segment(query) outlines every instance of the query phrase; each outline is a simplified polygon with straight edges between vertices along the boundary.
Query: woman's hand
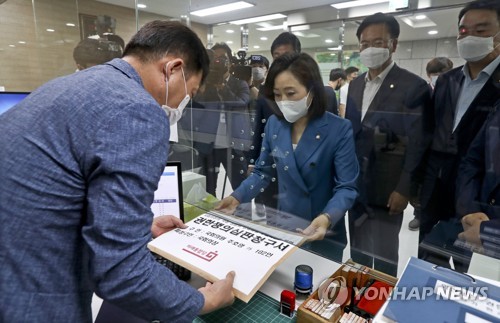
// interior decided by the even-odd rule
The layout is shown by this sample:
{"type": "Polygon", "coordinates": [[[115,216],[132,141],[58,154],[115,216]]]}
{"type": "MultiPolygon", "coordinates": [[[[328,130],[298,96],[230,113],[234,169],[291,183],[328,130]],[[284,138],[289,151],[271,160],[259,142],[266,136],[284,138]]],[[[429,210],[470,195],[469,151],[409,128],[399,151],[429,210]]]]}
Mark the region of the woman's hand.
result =
{"type": "Polygon", "coordinates": [[[328,215],[324,214],[321,214],[315,218],[307,228],[303,230],[298,228],[297,231],[307,236],[307,240],[322,240],[325,236],[328,229],[330,225],[330,219],[328,215]]]}
{"type": "Polygon", "coordinates": [[[215,208],[215,210],[220,211],[227,214],[233,214],[237,207],[240,203],[237,199],[232,196],[228,196],[222,200],[221,201],[215,208]]]}

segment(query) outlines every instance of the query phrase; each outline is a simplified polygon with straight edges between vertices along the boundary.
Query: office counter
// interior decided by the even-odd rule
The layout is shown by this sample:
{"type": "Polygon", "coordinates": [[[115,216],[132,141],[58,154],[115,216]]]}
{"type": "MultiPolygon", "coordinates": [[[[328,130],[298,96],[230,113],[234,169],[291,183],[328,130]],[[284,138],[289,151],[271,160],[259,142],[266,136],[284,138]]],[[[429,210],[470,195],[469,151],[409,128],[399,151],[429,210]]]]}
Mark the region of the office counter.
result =
{"type": "MultiPolygon", "coordinates": [[[[285,289],[293,291],[295,267],[302,264],[306,264],[312,267],[313,271],[313,289],[316,289],[323,280],[327,278],[339,268],[341,264],[329,260],[305,250],[298,249],[281,264],[276,269],[259,291],[269,296],[278,301],[280,300],[281,292],[285,289]]],[[[93,320],[95,321],[103,300],[94,295],[92,302],[92,306],[93,320]]],[[[205,285],[206,280],[194,274],[188,283],[195,288],[199,288],[205,285]]],[[[298,297],[296,303],[296,310],[305,298],[298,297]]],[[[277,307],[275,311],[280,311],[277,307]]]]}

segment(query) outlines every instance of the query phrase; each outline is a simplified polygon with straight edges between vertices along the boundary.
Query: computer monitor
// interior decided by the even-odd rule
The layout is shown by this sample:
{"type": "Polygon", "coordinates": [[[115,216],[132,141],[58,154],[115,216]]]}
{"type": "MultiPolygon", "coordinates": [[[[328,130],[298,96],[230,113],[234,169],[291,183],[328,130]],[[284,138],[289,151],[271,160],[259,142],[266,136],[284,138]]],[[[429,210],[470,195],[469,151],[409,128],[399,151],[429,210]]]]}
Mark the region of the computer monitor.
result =
{"type": "Polygon", "coordinates": [[[181,162],[177,161],[169,161],[166,166],[159,181],[157,189],[154,196],[154,200],[151,206],[154,216],[167,215],[174,215],[184,221],[183,203],[182,180],[181,162]]]}
{"type": "Polygon", "coordinates": [[[0,114],[4,113],[6,111],[21,101],[31,93],[28,92],[0,92],[0,114]]]}

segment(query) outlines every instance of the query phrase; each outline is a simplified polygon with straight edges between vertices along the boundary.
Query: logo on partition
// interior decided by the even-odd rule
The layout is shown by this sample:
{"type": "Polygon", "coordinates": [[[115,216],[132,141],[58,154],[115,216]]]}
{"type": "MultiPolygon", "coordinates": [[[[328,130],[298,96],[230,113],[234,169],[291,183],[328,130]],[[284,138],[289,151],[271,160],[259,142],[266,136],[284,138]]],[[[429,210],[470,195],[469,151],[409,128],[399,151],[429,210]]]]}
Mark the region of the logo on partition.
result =
{"type": "Polygon", "coordinates": [[[188,245],[187,247],[182,249],[182,250],[187,252],[200,258],[209,262],[210,262],[218,256],[218,255],[217,251],[213,252],[214,251],[206,251],[198,247],[192,245],[188,245]]]}

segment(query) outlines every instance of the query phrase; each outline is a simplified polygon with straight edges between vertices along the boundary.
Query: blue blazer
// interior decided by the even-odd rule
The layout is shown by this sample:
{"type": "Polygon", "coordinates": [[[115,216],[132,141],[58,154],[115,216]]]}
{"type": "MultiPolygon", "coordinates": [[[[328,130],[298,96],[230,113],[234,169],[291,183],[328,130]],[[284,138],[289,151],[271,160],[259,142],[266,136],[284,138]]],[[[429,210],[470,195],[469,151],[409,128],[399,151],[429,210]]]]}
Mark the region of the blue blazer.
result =
{"type": "Polygon", "coordinates": [[[329,213],[334,224],[342,220],[347,210],[352,206],[357,195],[356,181],[359,171],[350,122],[327,112],[322,117],[310,120],[294,152],[291,139],[292,124],[283,119],[279,119],[274,115],[269,118],[265,128],[265,133],[260,156],[253,172],[234,192],[233,196],[242,203],[249,202],[277,176],[279,189],[278,208],[282,212],[294,215],[297,219],[301,218],[307,223],[323,212],[329,213]]]}
{"type": "MultiPolygon", "coordinates": [[[[253,112],[255,116],[252,118],[253,124],[252,145],[249,154],[249,160],[250,164],[254,164],[260,153],[262,143],[262,139],[261,135],[264,131],[266,123],[270,116],[274,114],[272,105],[275,105],[274,101],[268,99],[261,93],[265,92],[262,86],[258,97],[252,104],[253,112]]],[[[325,86],[326,104],[326,110],[338,116],[338,106],[336,96],[331,86],[325,86]]]]}

